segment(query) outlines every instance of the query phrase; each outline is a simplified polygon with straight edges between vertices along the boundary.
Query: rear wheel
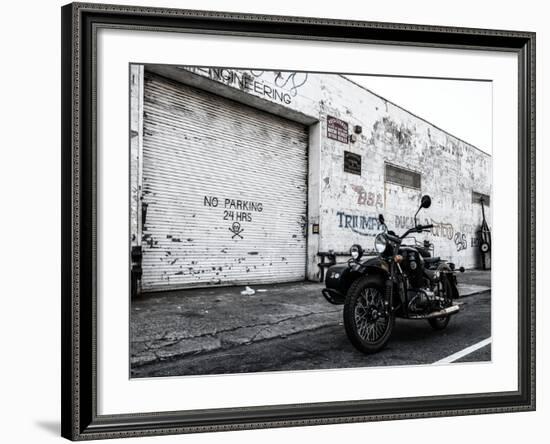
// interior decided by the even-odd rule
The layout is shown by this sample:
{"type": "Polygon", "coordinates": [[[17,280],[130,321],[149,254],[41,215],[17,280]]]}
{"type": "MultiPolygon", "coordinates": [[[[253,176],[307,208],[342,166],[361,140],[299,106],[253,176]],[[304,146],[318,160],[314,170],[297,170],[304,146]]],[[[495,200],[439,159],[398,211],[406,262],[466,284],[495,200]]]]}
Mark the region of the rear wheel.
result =
{"type": "Polygon", "coordinates": [[[442,330],[446,328],[450,320],[450,316],[446,315],[448,316],[444,316],[435,318],[428,319],[428,321],[431,327],[435,330],[442,330]]]}
{"type": "Polygon", "coordinates": [[[348,338],[356,348],[364,353],[374,353],[382,349],[389,339],[393,328],[395,318],[384,297],[384,286],[382,280],[374,276],[365,276],[356,280],[348,290],[344,306],[344,325],[348,338]]]}

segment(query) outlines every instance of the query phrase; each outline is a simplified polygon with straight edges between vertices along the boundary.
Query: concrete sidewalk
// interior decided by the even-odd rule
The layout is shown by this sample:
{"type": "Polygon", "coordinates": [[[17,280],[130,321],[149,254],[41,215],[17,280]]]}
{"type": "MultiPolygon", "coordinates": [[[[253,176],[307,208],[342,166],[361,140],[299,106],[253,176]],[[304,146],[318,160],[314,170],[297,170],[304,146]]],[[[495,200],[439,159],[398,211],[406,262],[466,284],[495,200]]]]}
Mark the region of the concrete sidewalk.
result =
{"type": "Polygon", "coordinates": [[[470,296],[491,290],[491,271],[477,270],[467,270],[463,273],[457,272],[457,277],[458,289],[460,297],[470,296]]]}
{"type": "MultiPolygon", "coordinates": [[[[224,287],[175,291],[149,294],[131,302],[131,331],[130,358],[132,367],[242,345],[246,345],[266,339],[278,338],[331,325],[342,324],[342,307],[329,304],[320,293],[324,284],[308,282],[253,286],[254,294],[241,294],[245,287],[224,287]]],[[[460,297],[469,296],[490,290],[490,272],[468,271],[458,275],[460,297]]]]}

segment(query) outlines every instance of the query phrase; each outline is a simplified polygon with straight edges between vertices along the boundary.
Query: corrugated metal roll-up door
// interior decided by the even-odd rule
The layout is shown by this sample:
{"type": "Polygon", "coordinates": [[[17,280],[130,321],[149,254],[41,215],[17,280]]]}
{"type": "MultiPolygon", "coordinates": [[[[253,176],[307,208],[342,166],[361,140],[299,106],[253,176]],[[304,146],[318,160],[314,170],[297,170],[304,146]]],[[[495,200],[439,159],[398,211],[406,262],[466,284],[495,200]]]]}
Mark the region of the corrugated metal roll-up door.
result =
{"type": "Polygon", "coordinates": [[[145,77],[144,100],[144,114],[142,214],[143,228],[143,265],[142,287],[144,291],[218,285],[250,284],[297,281],[305,278],[306,257],[307,155],[307,127],[207,92],[147,73],[145,77]]]}

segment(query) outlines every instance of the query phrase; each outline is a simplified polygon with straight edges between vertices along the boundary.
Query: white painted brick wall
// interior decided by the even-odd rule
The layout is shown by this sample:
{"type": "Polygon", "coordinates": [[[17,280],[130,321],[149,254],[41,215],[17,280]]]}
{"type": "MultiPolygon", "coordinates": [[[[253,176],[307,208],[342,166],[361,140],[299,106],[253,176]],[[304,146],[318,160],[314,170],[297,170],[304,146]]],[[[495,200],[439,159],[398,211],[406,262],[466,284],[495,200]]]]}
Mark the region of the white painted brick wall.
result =
{"type": "MultiPolygon", "coordinates": [[[[347,251],[353,243],[360,243],[365,249],[371,249],[378,229],[373,220],[380,213],[384,214],[389,228],[401,233],[411,224],[422,194],[429,194],[432,198],[432,207],[419,213],[421,222],[437,224],[432,233],[416,236],[418,240],[429,239],[435,244],[435,254],[469,268],[479,265],[479,252],[475,243],[476,233],[482,221],[480,204],[472,204],[472,191],[491,195],[492,160],[489,155],[445,132],[407,111],[393,104],[339,75],[247,71],[247,84],[239,83],[245,71],[223,71],[224,78],[212,80],[216,75],[207,69],[188,69],[208,87],[222,93],[226,90],[243,102],[264,107],[284,115],[286,110],[300,113],[320,123],[320,138],[310,139],[310,157],[314,150],[318,150],[320,171],[310,171],[310,183],[321,184],[319,208],[309,208],[310,223],[320,222],[320,233],[317,242],[307,242],[311,250],[317,245],[316,251],[308,251],[310,265],[319,261],[316,257],[318,251],[347,251]],[[422,174],[422,186],[419,190],[384,183],[385,161],[422,174]],[[327,138],[327,114],[348,122],[350,134],[356,124],[363,128],[355,143],[347,144],[327,138]],[[361,176],[344,172],[344,150],[362,155],[361,176]],[[357,229],[345,224],[345,215],[356,216],[357,229]],[[366,224],[367,228],[361,229],[361,216],[366,224]]],[[[318,271],[311,265],[308,277],[315,279],[318,271]]],[[[491,228],[491,207],[485,210],[491,228]]]]}

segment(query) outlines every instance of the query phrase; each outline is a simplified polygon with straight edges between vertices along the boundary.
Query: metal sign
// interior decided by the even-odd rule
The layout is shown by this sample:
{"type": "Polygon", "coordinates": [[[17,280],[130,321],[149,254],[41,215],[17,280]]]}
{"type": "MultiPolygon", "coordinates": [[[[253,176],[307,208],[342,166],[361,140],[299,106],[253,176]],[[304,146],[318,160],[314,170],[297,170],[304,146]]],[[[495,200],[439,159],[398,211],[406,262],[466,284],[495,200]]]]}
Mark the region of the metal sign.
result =
{"type": "Polygon", "coordinates": [[[331,139],[336,140],[343,143],[348,143],[348,123],[335,117],[331,116],[327,116],[327,137],[331,139]]]}
{"type": "Polygon", "coordinates": [[[357,154],[348,151],[344,151],[344,171],[350,173],[354,174],[361,175],[361,156],[357,154]]]}

